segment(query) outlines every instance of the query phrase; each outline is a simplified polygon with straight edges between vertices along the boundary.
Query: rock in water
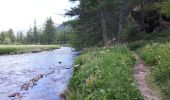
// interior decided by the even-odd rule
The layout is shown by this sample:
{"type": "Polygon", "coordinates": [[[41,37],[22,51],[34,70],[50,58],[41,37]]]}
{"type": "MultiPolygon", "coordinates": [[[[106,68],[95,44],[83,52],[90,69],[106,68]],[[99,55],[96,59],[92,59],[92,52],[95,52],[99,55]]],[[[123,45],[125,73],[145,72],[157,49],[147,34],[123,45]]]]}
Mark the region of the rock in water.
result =
{"type": "Polygon", "coordinates": [[[16,97],[20,96],[20,93],[14,93],[8,96],[9,97],[16,97]]]}
{"type": "Polygon", "coordinates": [[[61,93],[60,96],[61,100],[66,100],[66,95],[63,93],[61,93]]]}

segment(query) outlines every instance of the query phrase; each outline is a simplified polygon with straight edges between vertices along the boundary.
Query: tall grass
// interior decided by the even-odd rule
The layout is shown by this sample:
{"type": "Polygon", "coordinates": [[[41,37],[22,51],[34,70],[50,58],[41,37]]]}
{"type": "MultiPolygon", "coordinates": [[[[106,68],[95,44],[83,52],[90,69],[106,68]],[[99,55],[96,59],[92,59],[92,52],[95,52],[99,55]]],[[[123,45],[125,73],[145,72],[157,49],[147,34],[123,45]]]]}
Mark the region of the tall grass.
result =
{"type": "Polygon", "coordinates": [[[135,62],[135,61],[132,57],[130,51],[127,47],[123,46],[124,47],[115,46],[117,47],[107,48],[101,48],[103,49],[95,48],[86,50],[75,62],[74,74],[71,80],[70,81],[68,90],[66,91],[67,99],[70,100],[143,100],[143,97],[141,96],[139,91],[136,86],[136,82],[134,80],[132,73],[133,66],[135,62]]]}
{"type": "Polygon", "coordinates": [[[37,52],[45,50],[50,50],[60,48],[60,46],[58,45],[0,45],[0,54],[15,54],[22,53],[33,52],[37,52]]]}
{"type": "Polygon", "coordinates": [[[167,98],[167,100],[170,100],[170,43],[161,44],[155,43],[156,44],[148,45],[138,50],[139,53],[146,63],[150,65],[151,73],[152,77],[153,77],[155,82],[160,88],[167,98]]]}

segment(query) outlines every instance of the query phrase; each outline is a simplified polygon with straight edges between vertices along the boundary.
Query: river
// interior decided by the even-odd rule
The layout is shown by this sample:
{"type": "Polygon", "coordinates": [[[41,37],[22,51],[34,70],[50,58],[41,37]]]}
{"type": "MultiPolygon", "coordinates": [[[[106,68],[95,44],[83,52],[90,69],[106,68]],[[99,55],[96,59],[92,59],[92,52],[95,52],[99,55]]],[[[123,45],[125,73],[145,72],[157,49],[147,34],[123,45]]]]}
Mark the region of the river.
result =
{"type": "Polygon", "coordinates": [[[77,54],[74,50],[73,48],[67,47],[62,47],[59,49],[51,51],[47,51],[36,53],[25,54],[15,55],[0,56],[0,100],[60,100],[60,93],[62,93],[66,88],[69,80],[72,75],[73,71],[72,66],[74,60],[77,54]]]}

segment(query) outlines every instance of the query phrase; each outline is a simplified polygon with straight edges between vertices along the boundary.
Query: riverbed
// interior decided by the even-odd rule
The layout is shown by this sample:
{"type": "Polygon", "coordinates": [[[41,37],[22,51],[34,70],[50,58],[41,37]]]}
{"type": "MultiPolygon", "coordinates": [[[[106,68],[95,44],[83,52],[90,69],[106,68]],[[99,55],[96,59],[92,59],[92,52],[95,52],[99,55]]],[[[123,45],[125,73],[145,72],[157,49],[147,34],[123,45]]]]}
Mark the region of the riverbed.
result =
{"type": "Polygon", "coordinates": [[[0,100],[52,100],[60,100],[60,93],[62,93],[67,87],[68,82],[71,76],[72,76],[73,70],[72,65],[77,54],[77,52],[75,52],[73,48],[67,47],[60,47],[62,48],[51,51],[47,51],[36,53],[25,54],[15,55],[0,56],[0,100]]]}

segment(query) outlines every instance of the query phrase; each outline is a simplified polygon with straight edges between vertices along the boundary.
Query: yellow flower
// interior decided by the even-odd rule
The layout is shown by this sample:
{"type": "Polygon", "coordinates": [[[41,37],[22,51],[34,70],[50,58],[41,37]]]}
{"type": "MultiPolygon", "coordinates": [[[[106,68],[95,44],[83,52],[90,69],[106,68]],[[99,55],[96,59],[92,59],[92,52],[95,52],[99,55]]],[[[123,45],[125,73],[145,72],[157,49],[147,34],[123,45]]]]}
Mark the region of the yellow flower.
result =
{"type": "Polygon", "coordinates": [[[86,85],[89,86],[93,86],[95,81],[98,79],[96,78],[98,77],[94,76],[89,75],[91,76],[87,79],[86,80],[86,85]]]}

